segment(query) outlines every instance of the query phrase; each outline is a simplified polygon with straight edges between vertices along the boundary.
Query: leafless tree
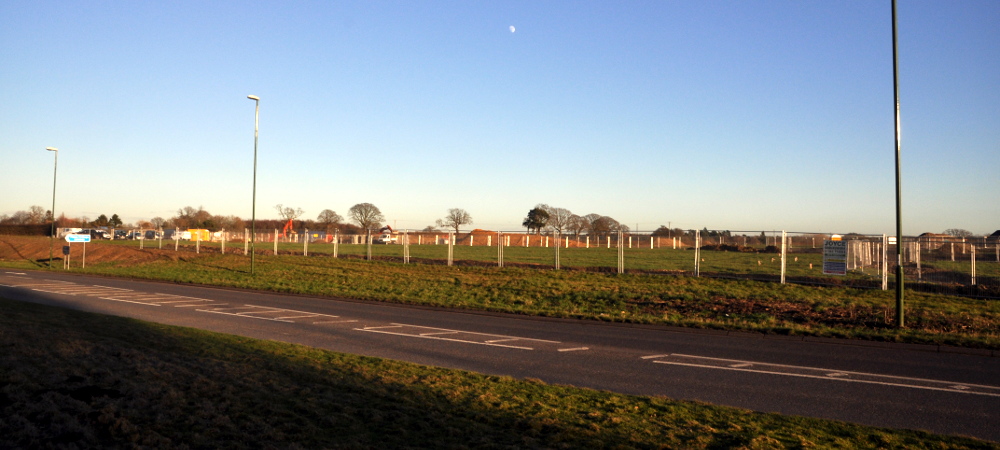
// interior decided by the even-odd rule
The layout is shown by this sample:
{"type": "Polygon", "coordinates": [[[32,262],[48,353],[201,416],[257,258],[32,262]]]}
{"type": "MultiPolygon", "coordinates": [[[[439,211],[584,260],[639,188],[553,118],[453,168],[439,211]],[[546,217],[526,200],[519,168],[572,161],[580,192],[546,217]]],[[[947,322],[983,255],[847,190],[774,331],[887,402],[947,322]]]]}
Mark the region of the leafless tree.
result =
{"type": "Polygon", "coordinates": [[[34,205],[29,208],[29,217],[28,219],[30,224],[38,224],[43,223],[47,215],[47,210],[40,206],[34,205]]]}
{"type": "Polygon", "coordinates": [[[629,227],[620,223],[616,220],[610,217],[597,214],[589,214],[583,217],[590,223],[590,227],[588,233],[593,235],[606,237],[612,234],[620,231],[625,232],[629,232],[629,227]]]}
{"type": "Polygon", "coordinates": [[[453,228],[456,234],[457,234],[461,225],[469,224],[473,223],[471,215],[463,209],[457,208],[450,208],[447,215],[444,219],[438,219],[436,222],[439,227],[444,227],[453,228]]]}
{"type": "Polygon", "coordinates": [[[558,207],[554,207],[544,204],[540,204],[535,207],[540,208],[544,210],[548,213],[549,217],[545,227],[550,230],[552,230],[558,234],[562,234],[562,232],[568,228],[570,216],[573,216],[572,212],[567,209],[558,207]]]}
{"type": "Polygon", "coordinates": [[[334,211],[329,209],[325,209],[317,216],[317,221],[324,226],[325,230],[328,231],[333,227],[343,221],[343,217],[338,214],[334,211]]]}
{"type": "Polygon", "coordinates": [[[243,219],[238,216],[233,215],[227,216],[223,216],[213,216],[212,220],[219,229],[232,230],[242,230],[245,226],[243,219]]]}
{"type": "Polygon", "coordinates": [[[972,232],[968,230],[955,228],[951,228],[944,231],[944,234],[947,234],[951,236],[964,238],[973,236],[972,232]]]}
{"type": "Polygon", "coordinates": [[[158,216],[151,219],[150,218],[150,222],[154,228],[162,228],[167,221],[163,218],[158,216]]]}
{"type": "Polygon", "coordinates": [[[385,219],[380,210],[374,205],[370,203],[360,203],[353,206],[349,209],[349,217],[364,230],[377,230],[385,219]]]}
{"type": "Polygon", "coordinates": [[[579,236],[585,233],[589,230],[590,222],[584,218],[578,215],[574,214],[569,217],[568,222],[566,229],[570,233],[574,236],[579,236]]]}
{"type": "Polygon", "coordinates": [[[275,207],[283,221],[294,220],[303,215],[304,211],[300,208],[285,207],[284,205],[278,203],[275,207]]]}

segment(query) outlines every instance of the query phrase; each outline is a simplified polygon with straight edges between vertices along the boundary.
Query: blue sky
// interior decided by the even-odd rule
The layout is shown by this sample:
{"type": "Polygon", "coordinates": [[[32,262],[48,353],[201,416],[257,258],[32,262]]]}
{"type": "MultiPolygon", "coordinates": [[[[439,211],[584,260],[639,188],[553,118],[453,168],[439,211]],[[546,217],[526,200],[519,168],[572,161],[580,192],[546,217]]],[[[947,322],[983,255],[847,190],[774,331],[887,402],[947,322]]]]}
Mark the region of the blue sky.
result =
{"type": "MultiPolygon", "coordinates": [[[[302,208],[309,219],[330,208],[344,216],[354,203],[373,202],[396,228],[420,229],[443,217],[449,208],[466,208],[478,228],[516,230],[529,209],[542,202],[580,214],[599,213],[646,231],[667,224],[680,228],[822,232],[894,233],[895,225],[891,12],[890,1],[794,1],[256,2],[57,2],[8,0],[0,3],[0,191],[0,215],[52,203],[53,154],[44,147],[59,147],[56,211],[72,217],[119,214],[126,222],[173,216],[180,207],[202,207],[214,214],[250,217],[253,174],[253,94],[261,97],[256,217],[277,219],[276,204],[302,208]]],[[[902,129],[903,223],[905,235],[959,228],[987,234],[1000,226],[1000,1],[900,1],[898,8],[902,129]]]]}

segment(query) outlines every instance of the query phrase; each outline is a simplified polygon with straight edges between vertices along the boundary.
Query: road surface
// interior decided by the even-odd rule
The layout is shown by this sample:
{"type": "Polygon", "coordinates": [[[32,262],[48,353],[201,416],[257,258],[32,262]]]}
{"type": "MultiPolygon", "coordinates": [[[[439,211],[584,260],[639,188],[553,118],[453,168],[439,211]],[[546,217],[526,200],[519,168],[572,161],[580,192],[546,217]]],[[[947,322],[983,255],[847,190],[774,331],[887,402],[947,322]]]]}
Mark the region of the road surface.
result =
{"type": "Polygon", "coordinates": [[[991,353],[925,346],[869,343],[844,340],[797,338],[552,319],[408,306],[45,272],[0,270],[0,295],[8,298],[252,337],[290,342],[337,351],[474,371],[626,393],[695,400],[762,411],[835,419],[877,426],[919,429],[1000,441],[1000,359],[991,353]]]}

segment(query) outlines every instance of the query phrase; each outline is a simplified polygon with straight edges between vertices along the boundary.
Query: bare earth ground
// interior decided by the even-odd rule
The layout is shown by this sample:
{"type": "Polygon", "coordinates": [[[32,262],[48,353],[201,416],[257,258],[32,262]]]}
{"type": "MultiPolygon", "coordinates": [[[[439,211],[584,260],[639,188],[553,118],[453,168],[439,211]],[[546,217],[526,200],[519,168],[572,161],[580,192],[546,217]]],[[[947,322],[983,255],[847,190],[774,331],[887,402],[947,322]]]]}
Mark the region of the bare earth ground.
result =
{"type": "MultiPolygon", "coordinates": [[[[69,244],[64,240],[58,239],[51,243],[49,239],[42,239],[38,237],[16,236],[0,236],[0,260],[33,261],[41,267],[47,265],[50,255],[50,247],[52,252],[53,263],[61,265],[63,260],[63,247],[69,244]]],[[[106,262],[141,263],[155,260],[161,258],[176,259],[172,252],[156,249],[138,249],[124,246],[110,245],[104,242],[96,241],[86,244],[86,262],[106,262]]],[[[78,264],[84,256],[84,243],[73,243],[71,247],[70,259],[74,264],[78,264]]]]}

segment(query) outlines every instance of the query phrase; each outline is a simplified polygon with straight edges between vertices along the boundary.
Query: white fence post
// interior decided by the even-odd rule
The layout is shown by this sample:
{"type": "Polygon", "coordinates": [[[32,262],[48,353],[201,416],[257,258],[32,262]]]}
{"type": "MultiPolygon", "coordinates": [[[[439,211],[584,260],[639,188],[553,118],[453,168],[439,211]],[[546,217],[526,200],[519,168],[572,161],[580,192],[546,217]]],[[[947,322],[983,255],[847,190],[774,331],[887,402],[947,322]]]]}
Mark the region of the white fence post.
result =
{"type": "Polygon", "coordinates": [[[700,277],[700,246],[701,241],[700,235],[700,231],[696,230],[695,231],[695,277],[700,277]]]}
{"type": "MultiPolygon", "coordinates": [[[[503,268],[503,257],[504,249],[503,241],[504,237],[502,231],[497,231],[498,239],[498,268],[503,268]]],[[[509,235],[508,238],[509,240],[509,235]]]]}
{"type": "Polygon", "coordinates": [[[404,264],[408,264],[410,259],[409,239],[408,234],[408,230],[404,230],[403,235],[403,253],[404,264]]]}
{"type": "MultiPolygon", "coordinates": [[[[625,247],[622,243],[622,233],[620,230],[618,233],[618,274],[622,274],[625,273],[625,247]]],[[[631,243],[633,238],[629,237],[629,243],[631,243]]],[[[612,242],[609,238],[607,242],[612,242]]]]}
{"type": "Polygon", "coordinates": [[[452,267],[453,263],[453,257],[454,239],[454,235],[449,232],[447,246],[448,244],[447,261],[447,265],[452,267]]]}
{"type": "Polygon", "coordinates": [[[786,243],[788,239],[786,231],[782,229],[781,258],[781,271],[780,280],[781,284],[785,284],[786,278],[787,245],[786,243]]]}
{"type": "Polygon", "coordinates": [[[971,247],[971,285],[974,286],[976,285],[976,253],[975,246],[974,243],[971,247]]]}
{"type": "Polygon", "coordinates": [[[560,257],[559,253],[560,249],[560,246],[558,242],[558,235],[554,235],[553,240],[555,269],[558,270],[560,269],[560,257]]]}

